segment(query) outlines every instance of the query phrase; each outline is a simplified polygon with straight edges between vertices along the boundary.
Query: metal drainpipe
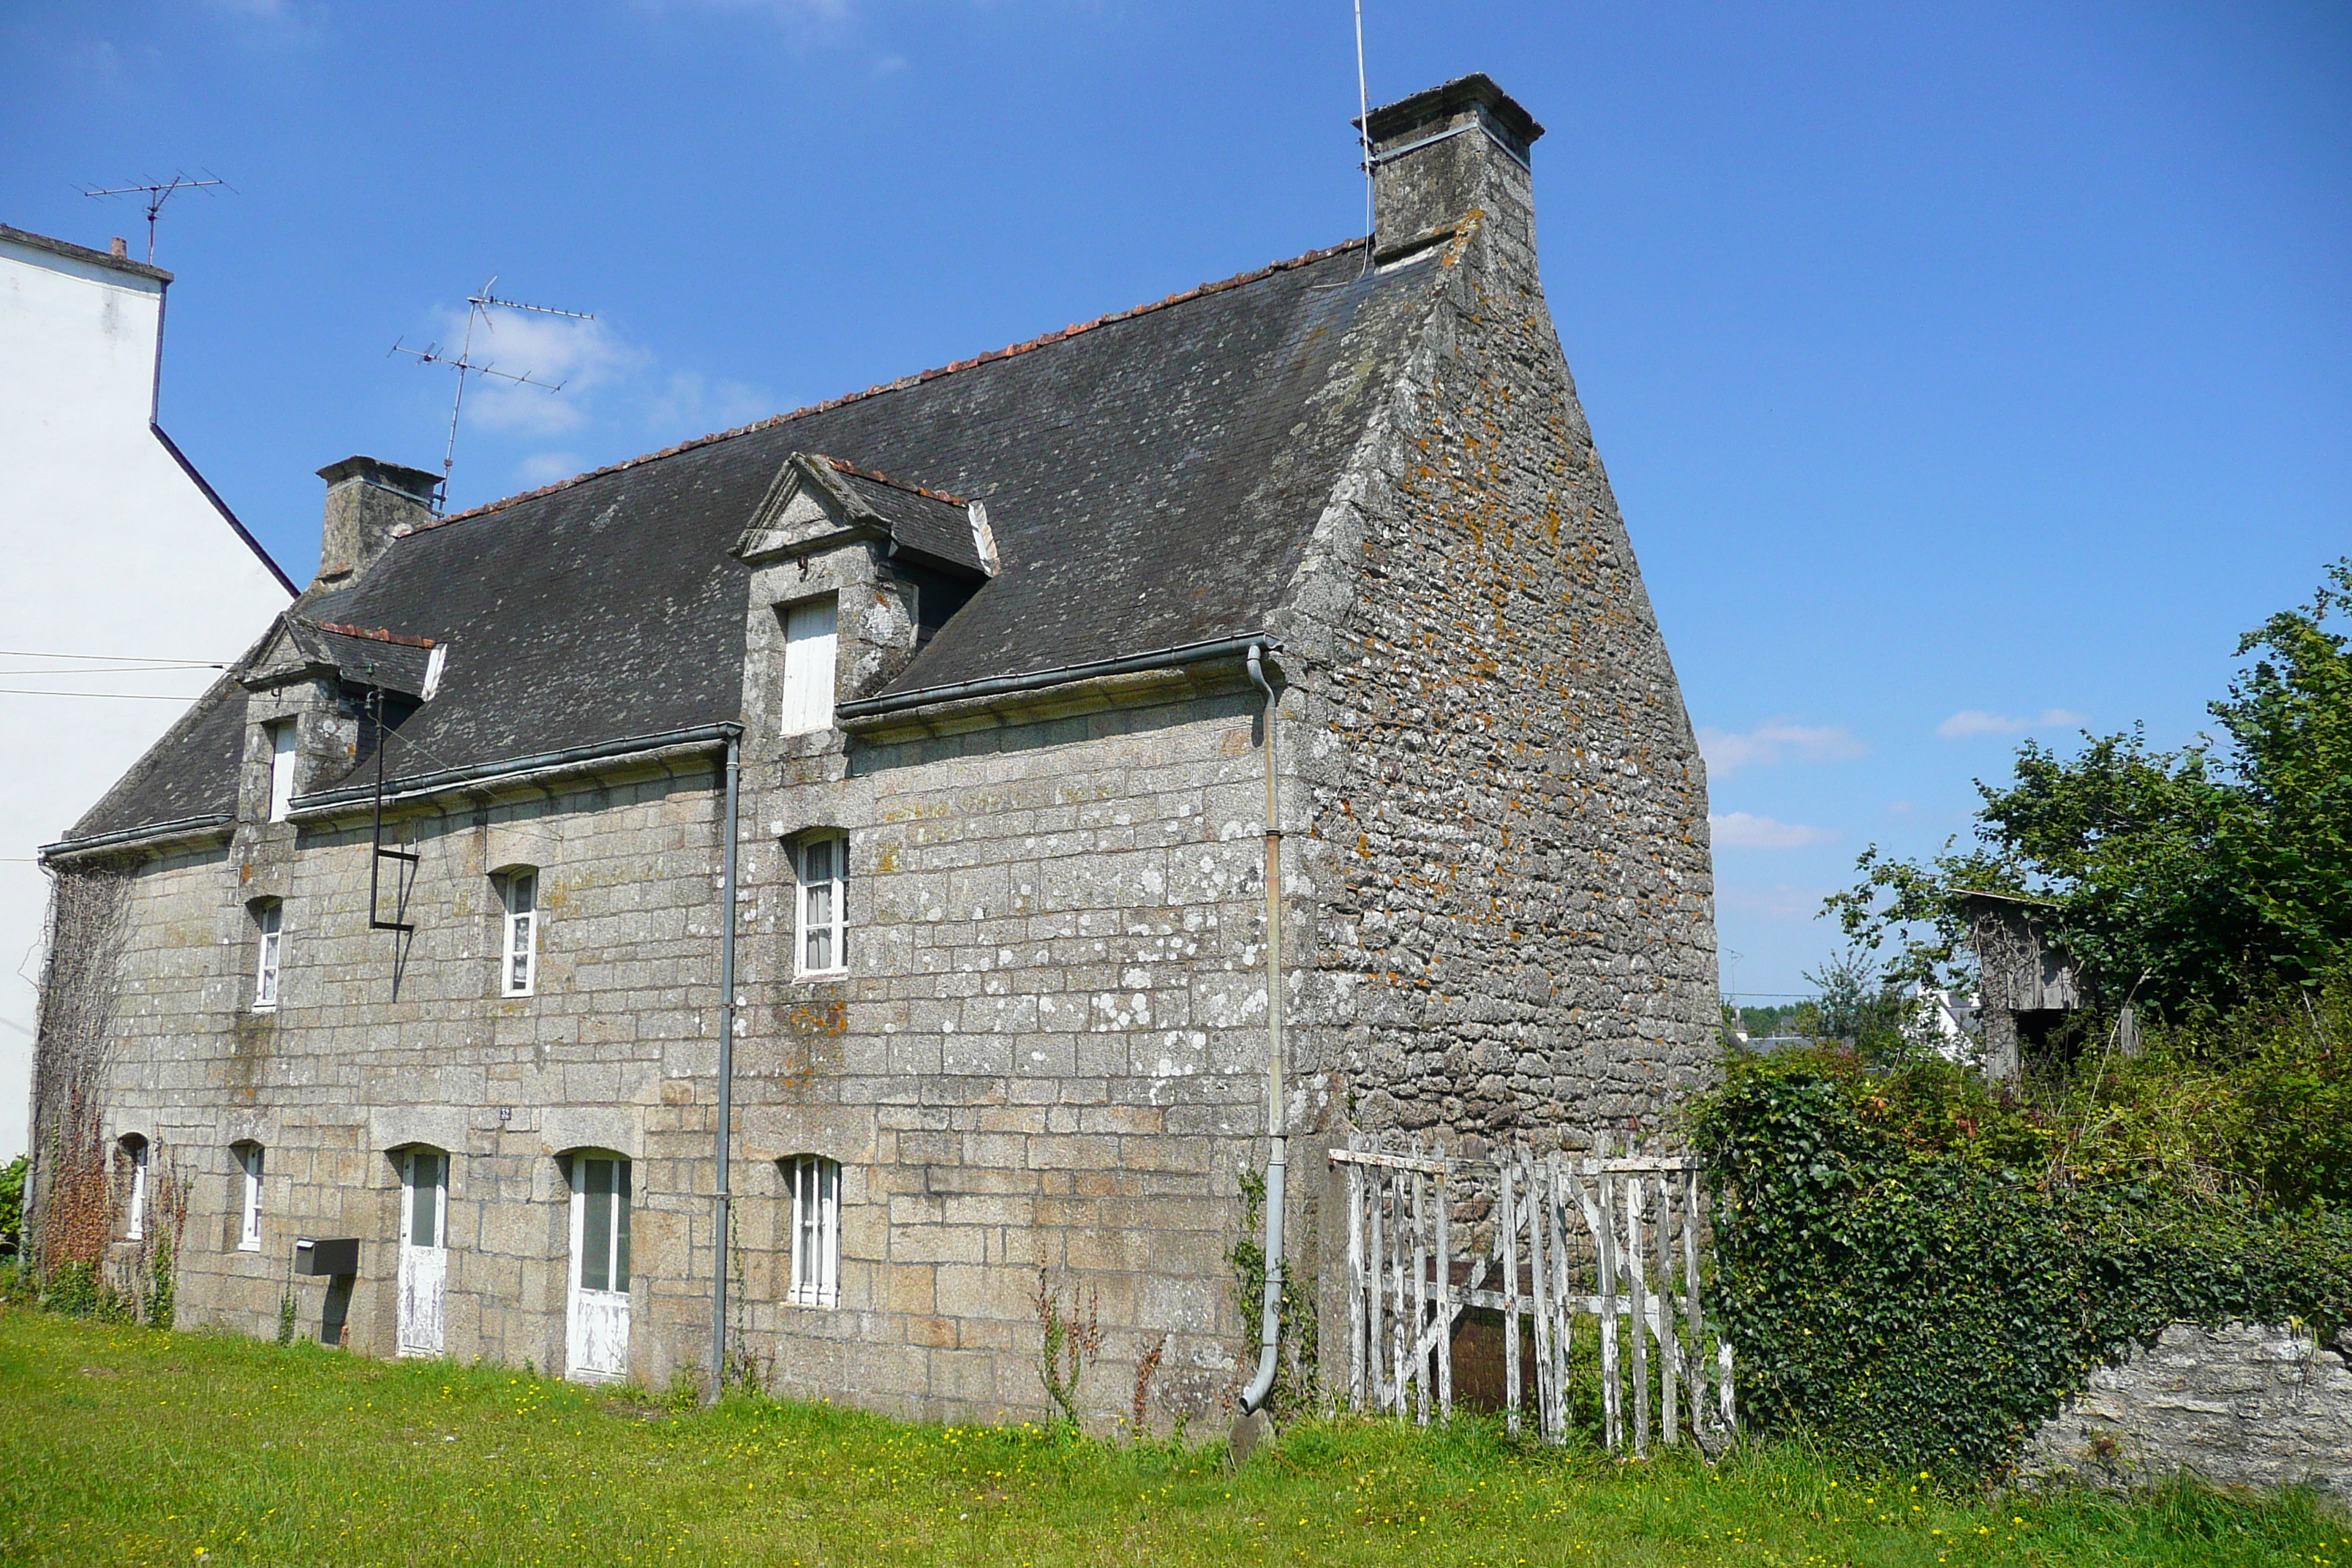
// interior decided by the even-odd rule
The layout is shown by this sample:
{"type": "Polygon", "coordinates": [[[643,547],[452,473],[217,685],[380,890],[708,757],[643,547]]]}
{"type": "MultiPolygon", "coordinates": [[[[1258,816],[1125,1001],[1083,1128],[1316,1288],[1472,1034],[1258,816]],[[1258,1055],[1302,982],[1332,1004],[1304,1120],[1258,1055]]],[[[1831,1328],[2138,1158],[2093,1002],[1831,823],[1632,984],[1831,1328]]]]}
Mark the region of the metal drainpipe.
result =
{"type": "Polygon", "coordinates": [[[1281,842],[1276,721],[1278,697],[1263,672],[1263,645],[1254,644],[1247,652],[1247,668],[1252,681],[1265,691],[1266,952],[1268,1025],[1268,1076],[1267,1126],[1270,1148],[1266,1169],[1264,1237],[1265,1282],[1261,1321],[1261,1351],[1256,1373],[1239,1398],[1244,1414],[1255,1414],[1266,1404],[1277,1373],[1280,1330],[1280,1305],[1284,1270],[1283,1237],[1286,1166],[1286,1136],[1284,1130],[1282,942],[1281,938],[1281,842]]]}
{"type": "Polygon", "coordinates": [[[722,887],[723,919],[720,952],[721,1000],[719,1048],[715,1196],[716,1217],[710,1400],[719,1397],[726,1369],[729,1243],[730,1228],[731,1084],[734,1029],[739,825],[740,737],[731,735],[727,740],[723,818],[722,887]]]}

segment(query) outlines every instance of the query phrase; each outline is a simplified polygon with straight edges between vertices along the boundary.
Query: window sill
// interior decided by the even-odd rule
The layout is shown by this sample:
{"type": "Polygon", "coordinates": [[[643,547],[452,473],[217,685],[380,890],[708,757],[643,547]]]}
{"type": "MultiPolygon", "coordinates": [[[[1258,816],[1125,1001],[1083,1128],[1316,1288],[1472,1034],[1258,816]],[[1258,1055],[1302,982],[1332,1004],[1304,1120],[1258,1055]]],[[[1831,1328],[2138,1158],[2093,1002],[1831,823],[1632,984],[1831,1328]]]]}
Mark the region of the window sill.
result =
{"type": "Polygon", "coordinates": [[[253,1016],[272,1016],[278,1010],[278,1004],[256,1004],[248,1010],[253,1016]]]}
{"type": "Polygon", "coordinates": [[[821,984],[845,981],[850,977],[850,972],[844,968],[835,970],[798,972],[792,977],[795,984],[821,984]]]}
{"type": "Polygon", "coordinates": [[[257,1254],[262,1250],[258,1241],[249,1242],[241,1241],[235,1249],[241,1253],[257,1254]]]}

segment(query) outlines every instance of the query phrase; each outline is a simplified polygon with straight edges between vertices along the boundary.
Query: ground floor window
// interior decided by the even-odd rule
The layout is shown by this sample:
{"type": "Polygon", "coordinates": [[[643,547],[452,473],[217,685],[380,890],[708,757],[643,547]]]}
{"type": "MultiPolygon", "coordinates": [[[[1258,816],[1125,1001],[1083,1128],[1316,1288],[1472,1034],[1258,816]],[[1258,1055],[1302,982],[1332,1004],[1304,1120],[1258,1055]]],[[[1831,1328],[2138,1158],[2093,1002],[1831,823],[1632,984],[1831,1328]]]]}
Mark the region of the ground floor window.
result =
{"type": "Polygon", "coordinates": [[[783,1162],[793,1206],[792,1280],[788,1299],[795,1304],[829,1308],[837,1305],[840,1243],[839,1231],[841,1166],[837,1162],[816,1154],[803,1154],[783,1162]]]}
{"type": "Polygon", "coordinates": [[[131,1133],[121,1140],[120,1148],[125,1170],[127,1190],[125,1194],[125,1239],[135,1242],[144,1239],[144,1224],[146,1216],[149,1144],[145,1137],[131,1133]]]}
{"type": "Polygon", "coordinates": [[[264,1148],[257,1142],[240,1142],[232,1151],[236,1167],[235,1183],[241,1208],[238,1250],[258,1251],[261,1246],[260,1225],[264,1161],[264,1148]]]}

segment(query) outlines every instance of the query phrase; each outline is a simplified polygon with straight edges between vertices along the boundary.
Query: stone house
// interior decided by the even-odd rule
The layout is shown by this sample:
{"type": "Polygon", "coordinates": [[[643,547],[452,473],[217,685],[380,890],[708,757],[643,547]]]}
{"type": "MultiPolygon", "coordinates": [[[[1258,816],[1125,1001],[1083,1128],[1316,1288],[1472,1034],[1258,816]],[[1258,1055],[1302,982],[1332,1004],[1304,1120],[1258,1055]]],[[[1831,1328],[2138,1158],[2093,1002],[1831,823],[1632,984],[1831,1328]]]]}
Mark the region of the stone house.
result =
{"type": "Polygon", "coordinates": [[[1538,283],[1528,156],[1541,127],[1483,76],[1374,110],[1374,236],[446,519],[428,510],[432,475],[359,458],[328,468],[324,569],[290,612],[63,841],[46,849],[61,913],[46,1026],[37,1113],[181,1179],[180,1314],[264,1333],[289,1300],[299,1328],[371,1353],[444,1353],[656,1383],[709,1361],[719,1216],[726,1213],[732,1341],[772,1389],[935,1417],[1037,1413],[1038,1282],[1097,1299],[1110,1367],[1087,1392],[1101,1412],[1126,1405],[1129,1366],[1167,1335],[1155,1412],[1205,1416],[1230,1394],[1255,1313],[1234,1278],[1244,1178],[1268,1159],[1267,830],[1278,828],[1290,1268],[1332,1278],[1323,1149],[1359,1127],[1580,1144],[1593,1129],[1654,1130],[1710,1061],[1717,993],[1704,773],[1675,679],[1538,283]],[[352,1240],[347,1268],[294,1273],[352,1240]],[[1281,820],[1265,821],[1270,746],[1281,820]]]}

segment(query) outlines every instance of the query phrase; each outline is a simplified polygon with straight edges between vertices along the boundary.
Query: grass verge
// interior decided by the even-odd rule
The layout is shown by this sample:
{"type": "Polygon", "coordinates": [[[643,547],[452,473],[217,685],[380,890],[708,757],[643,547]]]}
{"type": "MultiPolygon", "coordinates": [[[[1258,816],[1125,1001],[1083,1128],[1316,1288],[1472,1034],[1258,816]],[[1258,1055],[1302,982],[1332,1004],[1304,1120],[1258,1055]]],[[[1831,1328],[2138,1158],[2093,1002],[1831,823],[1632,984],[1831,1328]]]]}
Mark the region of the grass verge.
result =
{"type": "Polygon", "coordinates": [[[1216,1447],[1118,1447],[1040,1428],[915,1426],[830,1407],[741,1399],[699,1413],[495,1368],[373,1362],[314,1347],[89,1324],[16,1309],[0,1312],[0,1563],[769,1563],[809,1568],[972,1563],[1009,1568],[1103,1563],[1553,1565],[2237,1564],[2352,1565],[2352,1525],[2305,1495],[2256,1503],[2180,1487],[2127,1504],[2082,1493],[1995,1503],[1941,1493],[1924,1482],[1859,1474],[1789,1446],[1756,1447],[1712,1468],[1685,1456],[1642,1465],[1512,1443],[1483,1421],[1424,1434],[1364,1420],[1302,1425],[1236,1472],[1216,1447]]]}

